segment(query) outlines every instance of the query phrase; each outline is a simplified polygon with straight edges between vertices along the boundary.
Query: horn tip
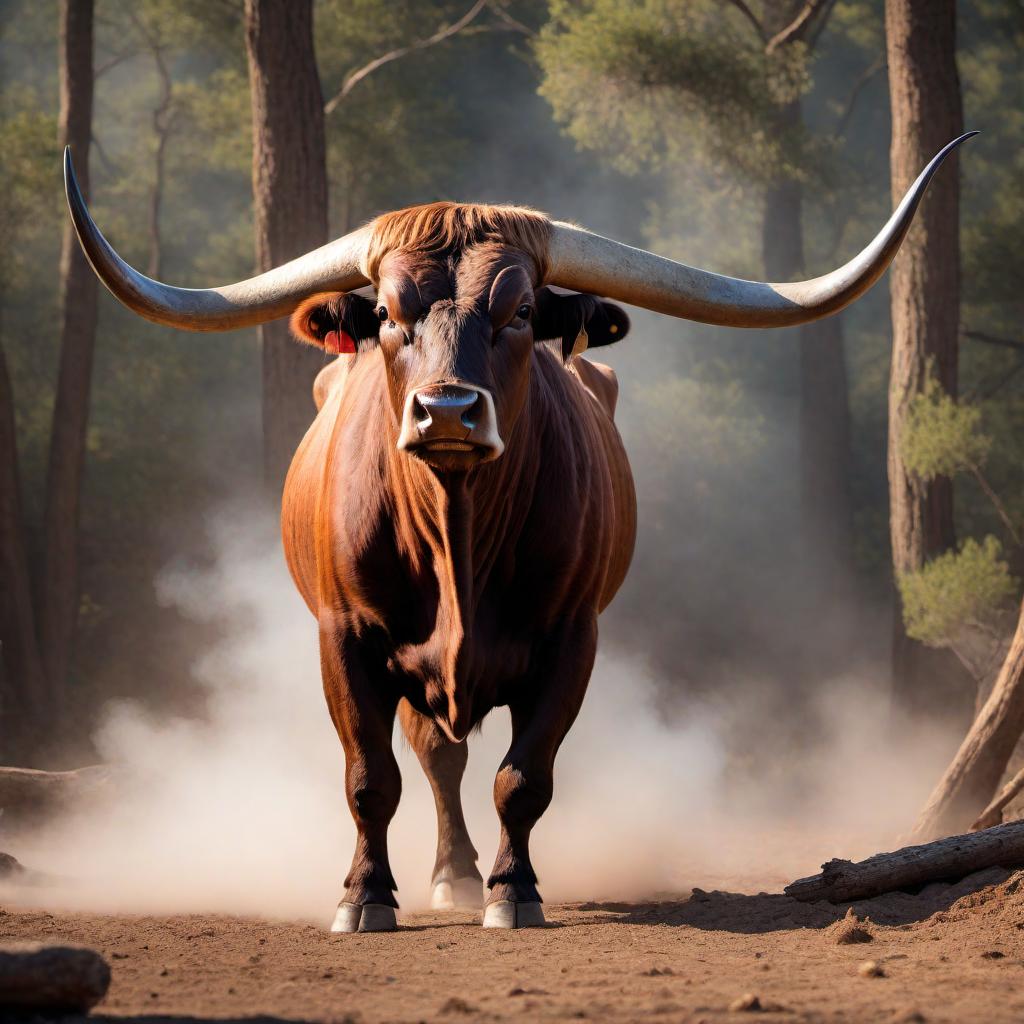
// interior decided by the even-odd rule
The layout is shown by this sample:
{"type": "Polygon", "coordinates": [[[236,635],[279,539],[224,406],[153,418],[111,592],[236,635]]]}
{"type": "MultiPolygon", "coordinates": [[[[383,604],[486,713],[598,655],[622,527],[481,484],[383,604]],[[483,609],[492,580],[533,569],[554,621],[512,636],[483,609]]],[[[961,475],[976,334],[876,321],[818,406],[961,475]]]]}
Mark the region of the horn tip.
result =
{"type": "Polygon", "coordinates": [[[74,167],[70,145],[64,146],[63,163],[64,175],[66,191],[70,192],[77,188],[77,178],[74,167]]]}
{"type": "Polygon", "coordinates": [[[950,142],[945,148],[947,151],[957,148],[966,141],[982,133],[978,130],[971,130],[962,134],[950,142]]]}

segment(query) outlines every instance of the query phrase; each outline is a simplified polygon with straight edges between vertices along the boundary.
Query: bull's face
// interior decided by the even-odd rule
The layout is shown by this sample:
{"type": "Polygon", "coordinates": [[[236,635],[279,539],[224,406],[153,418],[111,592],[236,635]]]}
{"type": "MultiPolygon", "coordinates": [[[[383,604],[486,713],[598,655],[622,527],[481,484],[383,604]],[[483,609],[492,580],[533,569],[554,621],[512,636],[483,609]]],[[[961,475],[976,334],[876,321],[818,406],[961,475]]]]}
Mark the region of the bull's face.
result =
{"type": "Polygon", "coordinates": [[[587,340],[592,347],[624,338],[630,322],[619,307],[585,295],[557,295],[546,288],[535,288],[533,263],[519,251],[490,243],[463,250],[458,260],[443,263],[408,253],[393,253],[381,261],[376,301],[352,294],[320,295],[306,302],[294,315],[291,326],[298,337],[336,352],[378,347],[384,361],[389,401],[398,425],[397,448],[440,472],[466,471],[501,455],[527,400],[534,342],[558,338],[565,361],[587,340]]]}

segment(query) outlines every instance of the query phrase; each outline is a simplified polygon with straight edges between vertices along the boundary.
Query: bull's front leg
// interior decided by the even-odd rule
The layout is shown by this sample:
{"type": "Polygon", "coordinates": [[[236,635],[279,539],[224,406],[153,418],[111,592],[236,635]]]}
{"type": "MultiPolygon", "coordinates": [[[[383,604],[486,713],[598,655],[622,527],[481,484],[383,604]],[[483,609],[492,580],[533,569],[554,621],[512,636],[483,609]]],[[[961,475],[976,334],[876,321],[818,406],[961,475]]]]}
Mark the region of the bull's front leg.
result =
{"type": "Polygon", "coordinates": [[[346,890],[332,926],[334,932],[387,931],[396,929],[396,885],[388,861],[387,832],[401,795],[401,777],[392,746],[392,734],[398,696],[385,678],[372,678],[358,644],[347,632],[335,630],[330,622],[322,619],[320,633],[321,665],[325,694],[330,712],[344,749],[346,798],[357,829],[356,846],[350,870],[345,880],[346,890]]]}
{"type": "Polygon", "coordinates": [[[416,754],[433,791],[437,815],[437,851],[431,884],[431,907],[436,910],[480,908],[482,900],[483,880],[476,865],[477,853],[470,838],[463,811],[460,791],[468,757],[468,742],[452,743],[443,733],[434,721],[415,711],[406,700],[399,704],[399,715],[405,735],[416,754]]]}
{"type": "Polygon", "coordinates": [[[551,801],[553,790],[553,770],[556,753],[579,711],[592,670],[596,651],[597,629],[596,619],[590,618],[563,626],[540,653],[533,674],[518,685],[509,702],[512,720],[512,742],[495,778],[494,799],[501,826],[496,862],[487,884],[489,893],[483,919],[483,927],[512,928],[544,925],[544,917],[529,850],[530,832],[551,801]]]}

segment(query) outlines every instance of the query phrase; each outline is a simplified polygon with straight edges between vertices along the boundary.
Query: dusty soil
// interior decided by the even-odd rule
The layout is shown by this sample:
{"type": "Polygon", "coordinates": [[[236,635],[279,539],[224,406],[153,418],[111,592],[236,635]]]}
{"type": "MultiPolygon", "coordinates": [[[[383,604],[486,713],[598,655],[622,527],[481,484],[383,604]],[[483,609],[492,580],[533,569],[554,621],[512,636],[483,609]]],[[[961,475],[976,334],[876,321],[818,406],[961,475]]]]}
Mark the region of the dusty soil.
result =
{"type": "Polygon", "coordinates": [[[0,910],[0,940],[31,939],[84,943],[104,952],[113,970],[112,986],[92,1021],[194,1022],[199,1021],[326,1022],[505,1021],[741,1021],[760,1011],[771,1021],[1004,1022],[1024,1020],[1024,874],[992,869],[953,886],[933,884],[917,895],[895,894],[852,905],[859,922],[844,918],[849,907],[798,903],[782,895],[695,892],[684,900],[548,905],[549,927],[527,932],[484,932],[471,915],[410,914],[397,934],[333,936],[311,925],[198,915],[171,917],[104,916],[16,909],[0,910]]]}

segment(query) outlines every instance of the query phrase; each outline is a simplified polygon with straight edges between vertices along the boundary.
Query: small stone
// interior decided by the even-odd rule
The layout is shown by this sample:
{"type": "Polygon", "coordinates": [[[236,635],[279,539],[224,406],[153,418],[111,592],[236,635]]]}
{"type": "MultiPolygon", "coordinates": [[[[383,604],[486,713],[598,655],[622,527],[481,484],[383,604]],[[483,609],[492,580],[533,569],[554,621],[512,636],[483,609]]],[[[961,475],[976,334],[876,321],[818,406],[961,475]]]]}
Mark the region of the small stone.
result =
{"type": "Polygon", "coordinates": [[[477,1012],[477,1008],[459,997],[451,997],[440,1007],[439,1014],[469,1014],[477,1012]]]}
{"type": "Polygon", "coordinates": [[[731,1002],[728,1008],[730,1012],[760,1012],[763,1008],[760,998],[755,993],[746,993],[731,1002]]]}
{"type": "Polygon", "coordinates": [[[982,958],[993,960],[1003,959],[1005,955],[1002,951],[996,950],[991,950],[981,953],[982,958]]]}
{"type": "Polygon", "coordinates": [[[881,966],[875,960],[868,960],[859,964],[857,971],[859,975],[866,978],[871,977],[881,978],[886,976],[885,972],[881,966]]]}
{"type": "Polygon", "coordinates": [[[897,1011],[891,1019],[891,1024],[927,1024],[927,1018],[920,1011],[912,1007],[906,1009],[897,1011]]]}
{"type": "Polygon", "coordinates": [[[110,968],[102,956],[93,950],[81,947],[35,943],[11,943],[0,946],[0,1011],[30,1010],[42,1013],[86,1013],[104,997],[110,984],[110,968]]]}

